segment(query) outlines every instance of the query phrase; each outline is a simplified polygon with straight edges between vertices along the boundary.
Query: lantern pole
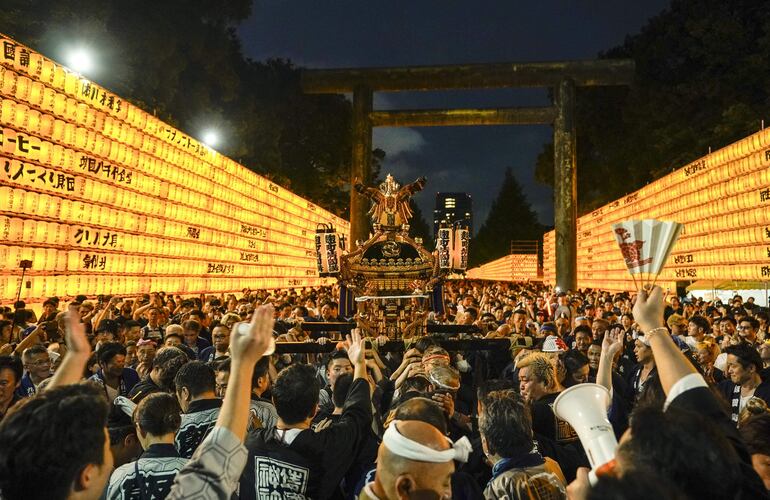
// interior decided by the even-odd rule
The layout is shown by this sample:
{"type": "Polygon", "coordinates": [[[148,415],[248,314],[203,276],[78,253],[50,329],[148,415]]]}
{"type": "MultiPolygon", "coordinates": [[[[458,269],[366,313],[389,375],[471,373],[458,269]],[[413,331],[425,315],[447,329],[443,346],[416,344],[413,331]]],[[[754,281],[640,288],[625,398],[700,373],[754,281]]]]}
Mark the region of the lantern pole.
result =
{"type": "MultiPolygon", "coordinates": [[[[24,279],[26,270],[32,267],[32,260],[21,260],[19,265],[22,270],[22,274],[19,285],[17,293],[17,298],[15,302],[18,303],[20,300],[21,291],[24,284],[24,279]]],[[[17,317],[16,310],[15,308],[13,321],[11,329],[13,330],[17,323],[17,317]]]]}
{"type": "Polygon", "coordinates": [[[16,303],[20,301],[21,290],[23,286],[26,269],[26,267],[22,267],[22,274],[17,293],[16,303]]]}

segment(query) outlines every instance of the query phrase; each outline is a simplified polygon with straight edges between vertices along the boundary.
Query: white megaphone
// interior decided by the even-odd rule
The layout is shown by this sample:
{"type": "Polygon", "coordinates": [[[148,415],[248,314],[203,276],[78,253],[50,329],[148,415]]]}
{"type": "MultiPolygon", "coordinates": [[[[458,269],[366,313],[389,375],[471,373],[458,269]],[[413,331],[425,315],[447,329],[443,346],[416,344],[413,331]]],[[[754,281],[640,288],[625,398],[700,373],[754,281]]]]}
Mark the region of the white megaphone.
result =
{"type": "Polygon", "coordinates": [[[589,477],[591,484],[595,484],[597,480],[597,475],[602,475],[606,469],[610,469],[615,457],[615,452],[618,445],[612,426],[607,417],[607,413],[611,399],[610,393],[604,386],[593,383],[582,383],[569,388],[562,392],[555,400],[552,407],[555,415],[569,423],[576,431],[590,462],[591,470],[589,477]]]}

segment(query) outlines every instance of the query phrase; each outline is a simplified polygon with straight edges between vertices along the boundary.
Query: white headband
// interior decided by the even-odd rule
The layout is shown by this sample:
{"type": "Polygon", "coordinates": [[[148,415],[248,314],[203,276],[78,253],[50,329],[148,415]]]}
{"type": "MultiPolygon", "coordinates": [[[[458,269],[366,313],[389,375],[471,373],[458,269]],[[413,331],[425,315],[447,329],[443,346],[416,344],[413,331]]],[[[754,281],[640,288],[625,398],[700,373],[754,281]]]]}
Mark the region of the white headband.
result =
{"type": "Polygon", "coordinates": [[[443,463],[455,460],[465,463],[468,459],[469,455],[472,451],[472,447],[468,438],[464,436],[455,443],[451,439],[446,438],[452,448],[442,451],[438,451],[422,444],[414,441],[404,436],[398,431],[397,426],[401,421],[399,420],[393,420],[383,435],[383,443],[387,449],[396,455],[408,459],[418,461],[436,463],[443,463]]]}
{"type": "Polygon", "coordinates": [[[647,339],[644,333],[634,333],[632,337],[636,340],[638,340],[648,347],[650,346],[650,343],[648,337],[647,339]]]}

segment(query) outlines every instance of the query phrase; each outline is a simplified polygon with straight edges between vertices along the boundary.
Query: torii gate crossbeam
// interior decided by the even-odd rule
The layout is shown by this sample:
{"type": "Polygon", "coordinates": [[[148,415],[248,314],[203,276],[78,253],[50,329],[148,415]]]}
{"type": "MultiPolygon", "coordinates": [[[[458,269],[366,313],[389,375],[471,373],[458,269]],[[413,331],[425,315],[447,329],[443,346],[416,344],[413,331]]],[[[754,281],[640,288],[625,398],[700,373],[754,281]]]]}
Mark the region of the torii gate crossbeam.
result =
{"type": "MultiPolygon", "coordinates": [[[[302,70],[302,88],[307,93],[353,93],[351,185],[356,178],[367,184],[370,179],[371,168],[372,126],[399,126],[404,127],[427,126],[530,124],[551,123],[554,129],[554,189],[556,244],[556,267],[557,285],[565,290],[577,288],[576,234],[577,230],[577,188],[575,114],[575,87],[627,85],[633,80],[634,64],[632,60],[607,59],[601,60],[518,63],[474,64],[468,65],[302,70]],[[455,109],[429,110],[379,111],[372,110],[373,92],[424,91],[501,88],[546,87],[553,89],[554,106],[541,108],[455,109]]],[[[365,240],[369,232],[366,202],[351,190],[350,209],[352,243],[365,240]]]]}

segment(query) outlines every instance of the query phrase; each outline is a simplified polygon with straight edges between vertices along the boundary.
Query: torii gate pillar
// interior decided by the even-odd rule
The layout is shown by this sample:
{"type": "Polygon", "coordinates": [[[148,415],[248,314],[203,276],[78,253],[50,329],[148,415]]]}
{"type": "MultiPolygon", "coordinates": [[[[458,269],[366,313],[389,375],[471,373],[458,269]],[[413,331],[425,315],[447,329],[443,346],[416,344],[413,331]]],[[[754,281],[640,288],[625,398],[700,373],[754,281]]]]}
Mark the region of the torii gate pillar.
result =
{"type": "Polygon", "coordinates": [[[369,233],[369,221],[367,216],[369,200],[359,195],[352,186],[356,179],[368,186],[371,180],[372,146],[372,125],[370,116],[373,104],[373,93],[371,89],[363,85],[355,86],[353,94],[352,139],[351,183],[350,200],[350,248],[354,251],[357,247],[357,241],[367,241],[369,233]]]}
{"type": "Polygon", "coordinates": [[[564,78],[555,89],[555,99],[556,115],[553,126],[554,148],[554,205],[556,260],[556,285],[563,290],[577,290],[577,182],[575,112],[575,85],[573,80],[564,78]]]}

